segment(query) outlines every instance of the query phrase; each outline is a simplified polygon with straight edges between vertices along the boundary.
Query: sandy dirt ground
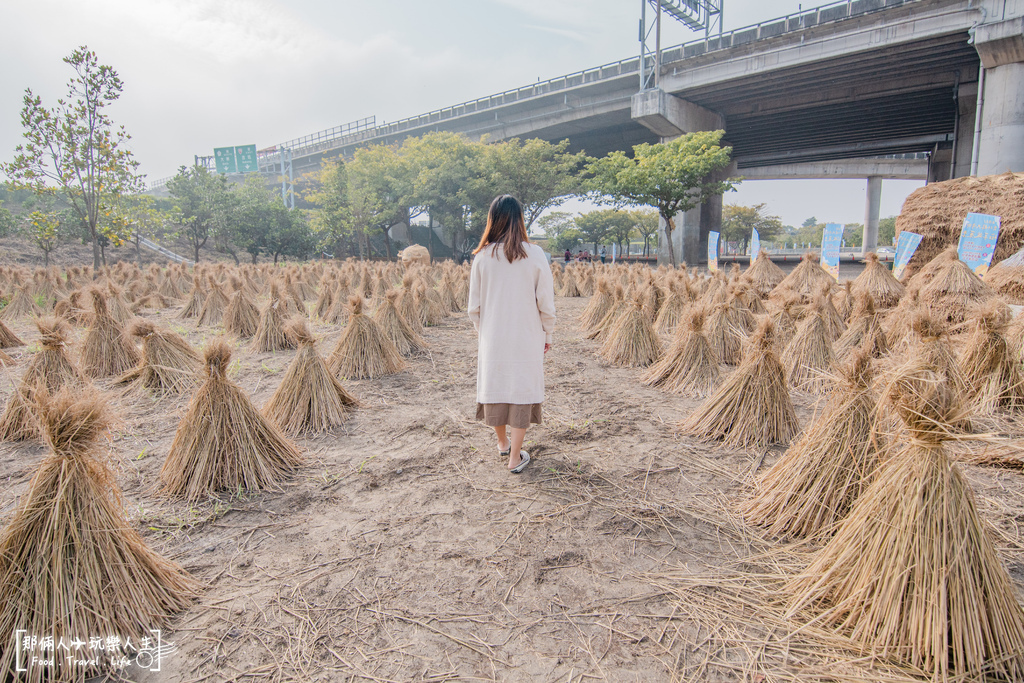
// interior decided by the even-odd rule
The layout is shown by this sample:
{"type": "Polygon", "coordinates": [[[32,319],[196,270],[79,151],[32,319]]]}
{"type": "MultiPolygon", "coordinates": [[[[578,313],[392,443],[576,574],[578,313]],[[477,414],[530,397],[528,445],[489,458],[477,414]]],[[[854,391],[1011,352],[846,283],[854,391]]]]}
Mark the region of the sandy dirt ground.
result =
{"type": "MultiPolygon", "coordinates": [[[[173,646],[156,673],[127,668],[125,678],[145,682],[530,680],[699,681],[858,680],[903,680],[910,672],[865,656],[839,637],[786,620],[781,587],[814,549],[764,538],[739,518],[736,505],[750,494],[754,476],[775,462],[782,449],[759,454],[704,444],[678,434],[676,427],[699,403],[642,386],[637,370],[608,367],[596,357],[597,343],[579,338],[576,321],[587,300],[558,298],[559,329],[547,361],[544,424],[528,431],[526,447],[535,459],[519,477],[508,473],[490,430],[474,421],[476,335],[464,313],[424,332],[431,351],[410,359],[404,372],[378,380],[345,382],[364,404],[337,433],[298,440],[308,462],[279,492],[233,496],[193,506],[161,498],[155,491],[158,473],[187,402],[187,398],[126,398],[110,392],[121,420],[108,443],[129,518],[153,547],[184,565],[205,586],[193,606],[175,617],[162,639],[173,646]]],[[[1024,475],[1013,471],[965,465],[983,516],[991,524],[999,553],[1024,603],[1024,475]]],[[[0,523],[8,520],[44,453],[43,446],[0,444],[0,523]]],[[[232,375],[260,407],[268,400],[295,352],[252,355],[242,348],[233,362],[232,375]]],[[[177,321],[172,309],[152,316],[200,345],[216,331],[177,321]]],[[[793,393],[800,421],[805,427],[813,415],[815,397],[793,393]]],[[[23,348],[21,362],[4,376],[0,393],[5,401],[25,364],[23,348]]],[[[338,332],[315,323],[322,355],[329,353],[338,332]]],[[[31,343],[39,336],[25,320],[12,326],[31,343]]]]}

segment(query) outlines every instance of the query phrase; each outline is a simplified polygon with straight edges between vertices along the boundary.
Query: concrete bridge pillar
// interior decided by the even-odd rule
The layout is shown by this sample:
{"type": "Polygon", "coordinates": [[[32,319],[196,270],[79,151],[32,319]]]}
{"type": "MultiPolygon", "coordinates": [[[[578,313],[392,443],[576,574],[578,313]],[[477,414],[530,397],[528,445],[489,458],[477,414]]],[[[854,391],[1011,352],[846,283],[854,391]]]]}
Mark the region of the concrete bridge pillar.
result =
{"type": "Polygon", "coordinates": [[[867,179],[867,192],[862,247],[862,256],[877,251],[882,182],[882,176],[872,176],[867,179]]]}
{"type": "MultiPolygon", "coordinates": [[[[720,114],[672,95],[660,89],[649,89],[633,95],[631,103],[631,117],[659,136],[662,143],[689,132],[724,129],[724,119],[720,114]]],[[[706,261],[707,231],[720,229],[721,219],[721,197],[710,200],[701,207],[679,214],[674,218],[673,247],[677,264],[684,262],[692,266],[706,261]]],[[[664,220],[659,220],[658,265],[670,264],[664,220]]]]}
{"type": "Polygon", "coordinates": [[[984,71],[982,79],[981,130],[976,144],[977,154],[977,175],[988,175],[1009,171],[1024,172],[1024,17],[977,26],[974,36],[974,45],[979,54],[984,71]]]}

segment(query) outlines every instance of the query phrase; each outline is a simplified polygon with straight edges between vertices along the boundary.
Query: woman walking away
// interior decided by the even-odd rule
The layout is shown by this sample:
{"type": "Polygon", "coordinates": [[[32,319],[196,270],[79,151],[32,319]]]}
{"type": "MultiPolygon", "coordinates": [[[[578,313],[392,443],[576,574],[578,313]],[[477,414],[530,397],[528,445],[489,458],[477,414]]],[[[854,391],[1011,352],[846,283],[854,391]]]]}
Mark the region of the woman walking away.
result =
{"type": "Polygon", "coordinates": [[[543,250],[538,246],[529,243],[521,203],[509,194],[495,198],[490,207],[486,227],[474,258],[471,271],[468,313],[478,332],[477,419],[494,428],[497,438],[499,455],[508,456],[508,470],[518,475],[530,462],[530,456],[522,447],[530,423],[541,423],[541,407],[544,397],[543,356],[551,347],[555,316],[552,274],[543,250]],[[511,426],[511,433],[507,434],[505,425],[511,426]]]}

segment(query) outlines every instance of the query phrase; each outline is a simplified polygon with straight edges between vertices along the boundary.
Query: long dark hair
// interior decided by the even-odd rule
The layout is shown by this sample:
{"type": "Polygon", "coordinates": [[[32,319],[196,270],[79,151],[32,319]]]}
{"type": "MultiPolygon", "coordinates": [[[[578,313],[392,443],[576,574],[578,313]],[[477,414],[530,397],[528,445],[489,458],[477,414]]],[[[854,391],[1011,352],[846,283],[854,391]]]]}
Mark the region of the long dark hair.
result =
{"type": "Polygon", "coordinates": [[[514,197],[510,195],[502,195],[493,200],[489,209],[487,223],[479,244],[472,254],[476,254],[490,244],[504,243],[504,250],[507,260],[511,262],[527,256],[523,243],[529,241],[525,225],[524,213],[521,203],[514,197]]]}

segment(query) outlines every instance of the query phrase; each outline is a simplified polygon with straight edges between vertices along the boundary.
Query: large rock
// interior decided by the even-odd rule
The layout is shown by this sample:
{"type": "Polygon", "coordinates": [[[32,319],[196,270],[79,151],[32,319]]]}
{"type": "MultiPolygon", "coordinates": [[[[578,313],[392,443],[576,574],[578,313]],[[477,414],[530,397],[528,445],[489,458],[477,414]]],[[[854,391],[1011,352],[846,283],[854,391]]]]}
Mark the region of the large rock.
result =
{"type": "Polygon", "coordinates": [[[408,267],[415,264],[420,263],[429,265],[431,261],[429,251],[423,245],[414,244],[401,251],[400,254],[404,266],[408,267]]]}

